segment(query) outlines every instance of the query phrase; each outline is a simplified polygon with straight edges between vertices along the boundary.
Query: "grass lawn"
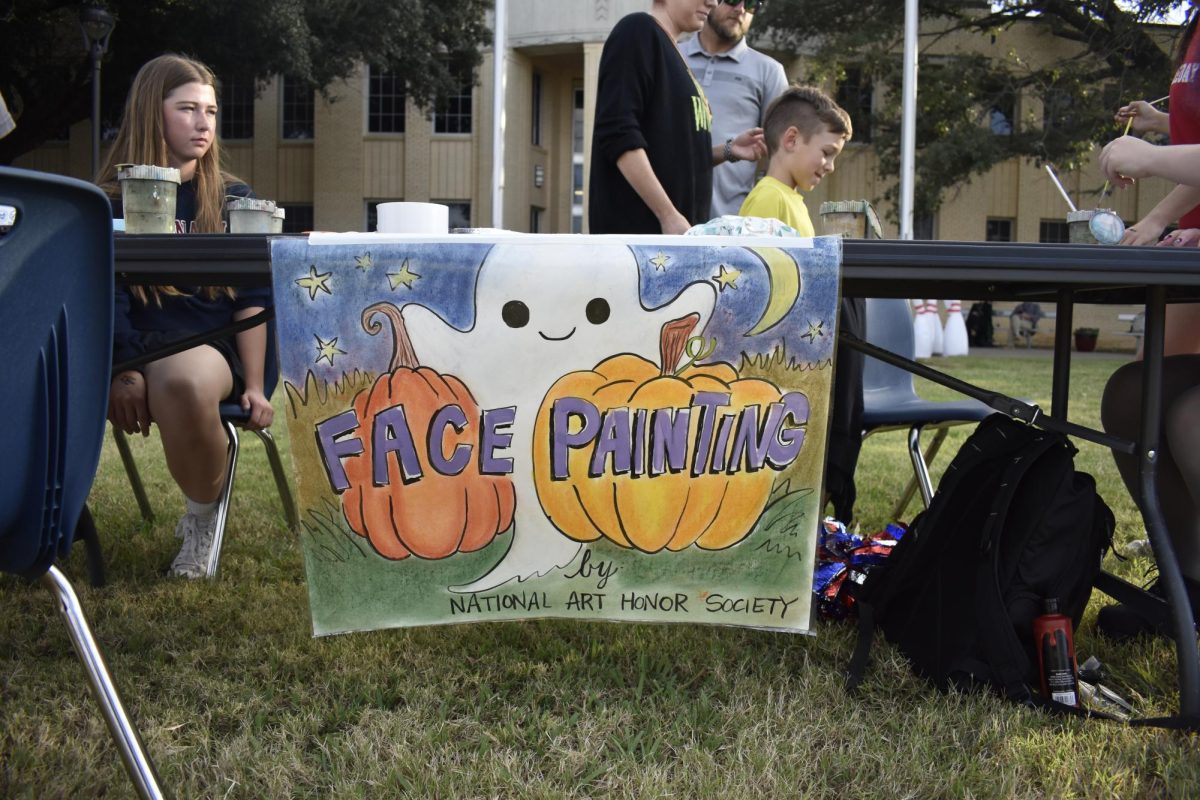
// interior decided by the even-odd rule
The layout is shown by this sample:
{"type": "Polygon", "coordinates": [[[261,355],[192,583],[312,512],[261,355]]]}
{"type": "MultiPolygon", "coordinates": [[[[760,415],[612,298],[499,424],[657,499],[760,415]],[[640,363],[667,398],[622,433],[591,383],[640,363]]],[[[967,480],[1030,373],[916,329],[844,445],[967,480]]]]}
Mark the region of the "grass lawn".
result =
{"type": "MultiPolygon", "coordinates": [[[[539,621],[377,632],[312,639],[301,550],[286,526],[260,446],[246,438],[219,577],[215,582],[166,579],[163,574],[177,547],[172,532],[183,505],[154,438],[133,443],[158,518],[143,524],[110,440],[90,500],[108,559],[109,586],[88,588],[82,547],[66,564],[165,786],[181,797],[698,798],[1195,797],[1200,788],[1200,753],[1195,736],[1041,716],[985,695],[941,695],[912,676],[896,653],[882,643],[862,693],[847,698],[840,682],[854,639],[847,624],[821,624],[815,638],[711,627],[539,621]]],[[[4,576],[0,589],[0,798],[123,797],[133,794],[50,597],[41,588],[4,576]]],[[[1170,714],[1177,706],[1174,647],[1164,640],[1117,647],[1094,635],[1095,612],[1108,599],[1096,593],[1076,639],[1080,661],[1094,653],[1109,667],[1111,684],[1145,715],[1170,714]]],[[[859,468],[859,513],[867,528],[882,525],[910,473],[901,432],[869,438],[859,468]]],[[[1049,405],[1051,360],[1043,356],[933,361],[960,377],[1049,405]]],[[[1077,466],[1093,474],[1117,517],[1119,543],[1143,537],[1142,525],[1106,451],[1081,442],[1077,466]]],[[[1071,419],[1096,426],[1100,393],[1117,359],[1080,359],[1073,374],[1071,419]]],[[[1120,563],[1110,556],[1108,567],[1138,581],[1149,565],[1143,558],[1120,563]]],[[[934,469],[935,478],[967,433],[953,432],[934,469]]],[[[929,398],[953,396],[937,387],[921,388],[929,398]]],[[[277,419],[282,420],[283,392],[276,394],[277,419]]]]}

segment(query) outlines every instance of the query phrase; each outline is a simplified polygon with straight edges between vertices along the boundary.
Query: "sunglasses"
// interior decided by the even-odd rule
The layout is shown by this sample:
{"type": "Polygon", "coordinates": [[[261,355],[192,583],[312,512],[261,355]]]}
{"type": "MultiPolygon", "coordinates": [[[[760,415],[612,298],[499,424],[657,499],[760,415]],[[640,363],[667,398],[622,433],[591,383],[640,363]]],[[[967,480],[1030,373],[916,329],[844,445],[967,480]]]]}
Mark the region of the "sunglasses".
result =
{"type": "Polygon", "coordinates": [[[759,8],[766,4],[766,0],[722,0],[726,5],[735,6],[742,4],[744,5],[744,10],[749,13],[753,13],[759,8]]]}

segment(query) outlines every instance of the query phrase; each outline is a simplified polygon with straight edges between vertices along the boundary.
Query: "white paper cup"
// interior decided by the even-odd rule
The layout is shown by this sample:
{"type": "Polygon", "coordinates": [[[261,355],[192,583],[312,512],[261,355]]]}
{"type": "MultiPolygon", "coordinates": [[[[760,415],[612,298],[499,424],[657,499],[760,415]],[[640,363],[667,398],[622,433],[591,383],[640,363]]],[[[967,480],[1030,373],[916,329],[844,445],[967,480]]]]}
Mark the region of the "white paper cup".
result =
{"type": "Polygon", "coordinates": [[[377,232],[389,233],[448,234],[449,210],[447,206],[440,204],[417,202],[391,202],[377,204],[377,232]]]}

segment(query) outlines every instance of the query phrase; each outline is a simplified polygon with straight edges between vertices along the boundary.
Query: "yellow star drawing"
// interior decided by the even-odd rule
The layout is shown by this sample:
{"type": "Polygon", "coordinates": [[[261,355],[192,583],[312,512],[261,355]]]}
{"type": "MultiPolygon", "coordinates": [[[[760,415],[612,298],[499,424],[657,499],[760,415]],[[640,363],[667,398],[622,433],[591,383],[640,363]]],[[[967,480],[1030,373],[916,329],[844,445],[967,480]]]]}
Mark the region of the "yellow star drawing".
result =
{"type": "Polygon", "coordinates": [[[823,321],[810,321],[808,331],[800,336],[803,338],[807,338],[814,343],[816,338],[820,338],[824,335],[823,326],[823,321]]]}
{"type": "Polygon", "coordinates": [[[723,264],[719,265],[719,274],[712,277],[718,284],[719,290],[723,291],[727,288],[738,289],[737,281],[740,277],[741,271],[723,264]]]}
{"type": "Polygon", "coordinates": [[[328,341],[324,341],[318,336],[314,334],[317,344],[318,355],[314,363],[320,363],[324,358],[332,367],[335,355],[345,355],[347,352],[337,347],[338,337],[335,337],[328,341]]]}
{"type": "Polygon", "coordinates": [[[648,261],[655,267],[657,271],[664,271],[667,264],[671,261],[671,257],[668,256],[661,251],[648,261]]]}
{"type": "Polygon", "coordinates": [[[413,288],[413,283],[422,276],[409,270],[409,260],[405,259],[399,272],[395,272],[387,273],[391,290],[395,290],[401,285],[410,290],[413,288]]]}
{"type": "Polygon", "coordinates": [[[328,284],[331,273],[329,272],[317,274],[315,269],[315,265],[310,265],[310,271],[308,276],[296,280],[295,282],[303,288],[307,289],[310,296],[310,300],[315,300],[318,291],[323,291],[327,294],[332,294],[328,284]]]}
{"type": "Polygon", "coordinates": [[[355,265],[358,269],[365,270],[370,269],[373,265],[372,257],[370,252],[366,252],[363,256],[355,256],[355,265]]]}

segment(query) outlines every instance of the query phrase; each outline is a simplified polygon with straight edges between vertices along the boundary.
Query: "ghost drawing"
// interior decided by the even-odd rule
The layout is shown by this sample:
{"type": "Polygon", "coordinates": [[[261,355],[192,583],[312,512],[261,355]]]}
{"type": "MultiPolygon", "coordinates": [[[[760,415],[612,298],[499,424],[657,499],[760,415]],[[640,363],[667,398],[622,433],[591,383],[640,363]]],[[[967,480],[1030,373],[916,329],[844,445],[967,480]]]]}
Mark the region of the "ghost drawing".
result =
{"type": "Polygon", "coordinates": [[[640,300],[638,264],[632,251],[623,244],[515,243],[497,244],[486,257],[476,279],[474,324],[467,331],[457,330],[427,308],[408,304],[402,313],[418,359],[423,365],[458,376],[471,390],[482,408],[516,407],[511,446],[505,455],[512,458],[516,503],[513,534],[508,552],[488,574],[453,591],[472,592],[491,590],[514,579],[524,580],[568,565],[582,546],[560,533],[545,515],[539,502],[533,476],[533,431],[537,411],[551,384],[568,372],[590,368],[613,354],[632,353],[657,362],[662,324],[693,313],[701,317],[694,332],[699,333],[710,318],[716,300],[713,286],[705,282],[692,283],[670,302],[658,308],[645,308],[640,300]]]}

